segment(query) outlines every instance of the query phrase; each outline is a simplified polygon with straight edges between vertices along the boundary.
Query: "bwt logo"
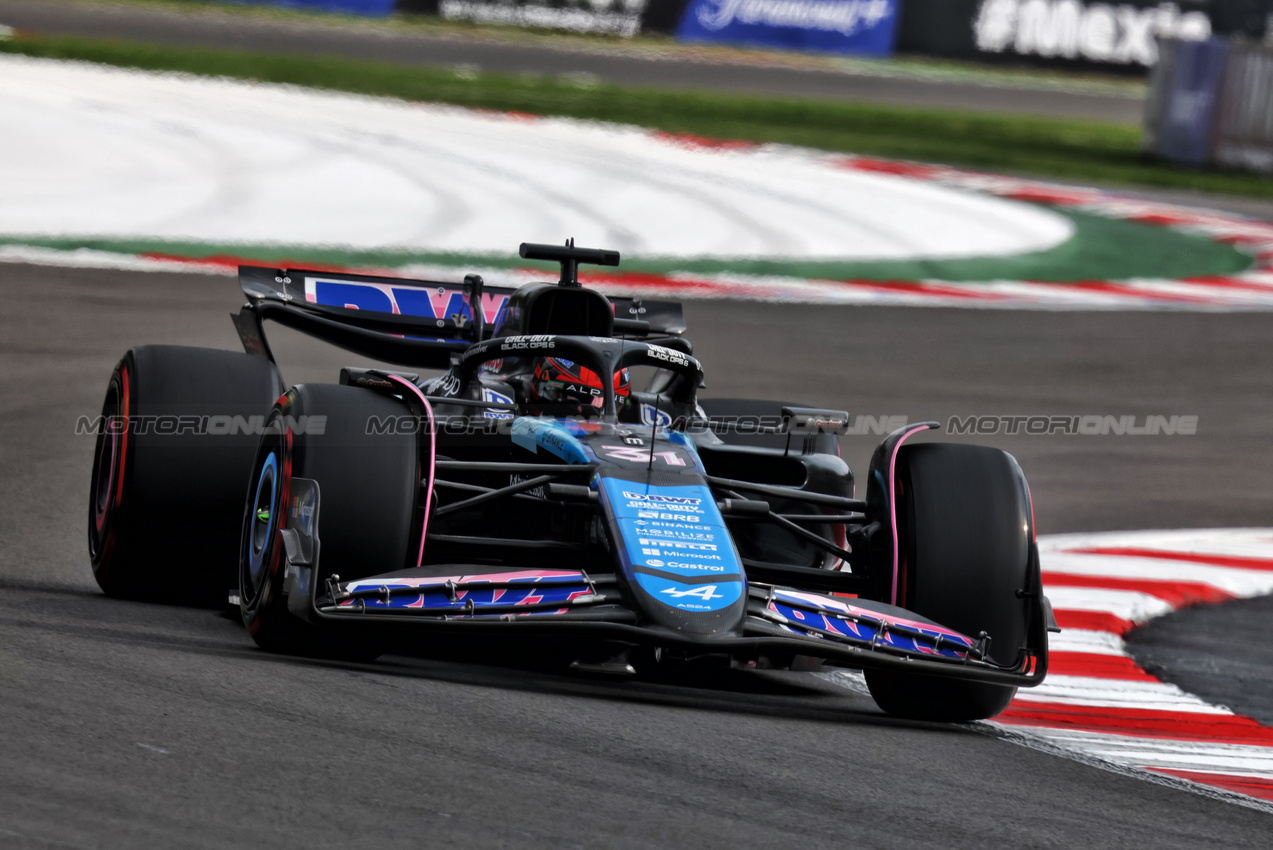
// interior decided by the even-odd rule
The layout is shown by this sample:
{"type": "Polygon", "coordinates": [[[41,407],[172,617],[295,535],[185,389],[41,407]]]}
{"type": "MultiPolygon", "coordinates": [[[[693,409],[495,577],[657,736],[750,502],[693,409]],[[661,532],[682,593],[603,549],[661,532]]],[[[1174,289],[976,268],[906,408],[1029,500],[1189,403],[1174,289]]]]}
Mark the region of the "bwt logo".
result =
{"type": "Polygon", "coordinates": [[[682,497],[657,494],[641,494],[626,491],[622,494],[627,498],[638,502],[667,504],[674,505],[697,505],[701,504],[702,499],[691,497],[682,497]]]}

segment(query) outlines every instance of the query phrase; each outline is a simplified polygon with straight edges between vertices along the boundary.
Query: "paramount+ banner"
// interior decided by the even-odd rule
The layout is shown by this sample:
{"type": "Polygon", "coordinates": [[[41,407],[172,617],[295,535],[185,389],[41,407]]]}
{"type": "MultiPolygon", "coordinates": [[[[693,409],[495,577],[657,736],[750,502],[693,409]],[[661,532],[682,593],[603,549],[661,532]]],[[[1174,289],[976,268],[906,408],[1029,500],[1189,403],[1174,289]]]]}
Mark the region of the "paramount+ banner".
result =
{"type": "Polygon", "coordinates": [[[900,0],[689,0],[674,34],[682,41],[708,41],[756,45],[799,50],[876,55],[889,55],[893,50],[900,0]]]}

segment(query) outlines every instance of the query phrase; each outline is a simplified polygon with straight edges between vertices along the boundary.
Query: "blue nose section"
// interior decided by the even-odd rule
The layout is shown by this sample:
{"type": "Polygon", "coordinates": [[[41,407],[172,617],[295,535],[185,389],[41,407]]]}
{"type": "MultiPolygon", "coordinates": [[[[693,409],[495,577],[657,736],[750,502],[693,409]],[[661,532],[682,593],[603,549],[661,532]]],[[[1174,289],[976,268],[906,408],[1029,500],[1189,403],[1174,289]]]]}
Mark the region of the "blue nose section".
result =
{"type": "MultiPolygon", "coordinates": [[[[600,483],[601,496],[619,547],[620,572],[637,601],[639,613],[650,622],[680,632],[704,635],[737,633],[745,613],[746,581],[736,549],[707,485],[699,483],[663,485],[603,477],[600,483]]],[[[698,477],[691,472],[684,477],[698,477]]]]}

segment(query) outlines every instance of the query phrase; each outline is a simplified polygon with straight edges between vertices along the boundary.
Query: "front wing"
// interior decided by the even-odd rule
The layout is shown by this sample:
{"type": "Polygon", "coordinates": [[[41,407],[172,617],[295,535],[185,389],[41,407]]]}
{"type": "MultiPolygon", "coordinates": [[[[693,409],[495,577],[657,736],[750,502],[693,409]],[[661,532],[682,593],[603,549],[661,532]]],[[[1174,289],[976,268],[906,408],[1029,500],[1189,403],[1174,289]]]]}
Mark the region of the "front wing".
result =
{"type": "Polygon", "coordinates": [[[1009,668],[992,662],[985,639],[974,639],[892,607],[859,600],[758,583],[748,585],[747,613],[740,632],[730,636],[697,636],[639,623],[636,614],[625,606],[615,574],[590,574],[581,570],[520,570],[474,567],[472,573],[430,576],[426,567],[343,582],[337,574],[323,583],[312,581],[320,546],[315,527],[318,493],[314,481],[292,478],[298,504],[309,504],[309,511],[293,511],[282,533],[286,556],[284,590],[291,613],[316,623],[354,623],[436,629],[459,633],[490,632],[518,635],[578,635],[581,639],[612,640],[684,650],[696,654],[726,654],[736,657],[802,655],[853,668],[880,668],[1024,687],[1040,684],[1046,673],[1046,611],[1032,618],[1028,650],[1009,668]]]}

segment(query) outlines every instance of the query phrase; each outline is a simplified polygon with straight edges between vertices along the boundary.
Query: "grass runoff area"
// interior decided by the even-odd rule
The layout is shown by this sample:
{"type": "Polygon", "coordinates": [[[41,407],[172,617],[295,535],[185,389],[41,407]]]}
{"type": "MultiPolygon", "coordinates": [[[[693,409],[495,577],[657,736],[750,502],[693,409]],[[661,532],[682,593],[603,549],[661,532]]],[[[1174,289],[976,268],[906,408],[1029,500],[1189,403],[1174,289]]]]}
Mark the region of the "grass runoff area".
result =
{"type": "Polygon", "coordinates": [[[120,41],[19,34],[0,43],[0,52],[93,62],[156,71],[174,71],[492,109],[632,124],[668,132],[738,140],[794,144],[826,150],[908,159],[1073,181],[1179,188],[1234,195],[1273,197],[1273,179],[1237,172],[1189,170],[1158,163],[1141,153],[1139,127],[1111,123],[749,95],[668,91],[526,75],[512,76],[326,57],[156,45],[120,41]]]}

